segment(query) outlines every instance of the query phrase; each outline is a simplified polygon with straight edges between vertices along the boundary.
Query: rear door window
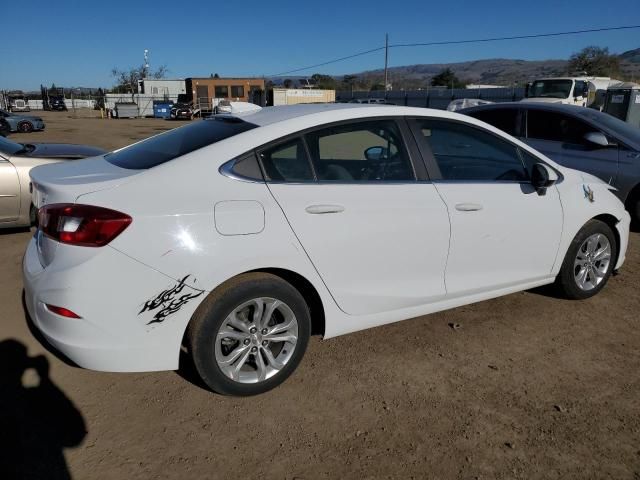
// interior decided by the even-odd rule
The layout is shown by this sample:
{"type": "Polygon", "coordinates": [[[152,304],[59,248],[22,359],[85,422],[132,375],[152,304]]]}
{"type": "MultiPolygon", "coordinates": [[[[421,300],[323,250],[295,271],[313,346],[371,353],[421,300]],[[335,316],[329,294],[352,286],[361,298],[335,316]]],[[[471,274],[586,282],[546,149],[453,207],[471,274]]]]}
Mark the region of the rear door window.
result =
{"type": "Polygon", "coordinates": [[[107,154],[104,159],[117,166],[129,169],[148,169],[164,163],[186,154],[257,127],[258,126],[233,117],[215,117],[215,118],[195,122],[187,126],[175,129],[148,139],[118,151],[107,154]]]}
{"type": "Polygon", "coordinates": [[[410,160],[397,124],[392,120],[374,120],[333,126],[308,133],[306,138],[317,175],[319,181],[355,182],[386,181],[414,181],[415,177],[410,160]]]}
{"type": "Polygon", "coordinates": [[[518,116],[519,110],[514,108],[502,109],[493,108],[474,112],[470,112],[469,115],[477,119],[485,122],[513,136],[518,135],[517,128],[518,116]]]}
{"type": "Polygon", "coordinates": [[[266,175],[268,180],[278,182],[307,182],[314,181],[314,177],[304,145],[301,138],[296,138],[265,149],[261,151],[259,155],[266,175]]]}
{"type": "Polygon", "coordinates": [[[596,130],[588,124],[572,117],[561,113],[530,109],[527,115],[527,134],[528,138],[566,143],[580,145],[588,145],[583,135],[596,130]]]}

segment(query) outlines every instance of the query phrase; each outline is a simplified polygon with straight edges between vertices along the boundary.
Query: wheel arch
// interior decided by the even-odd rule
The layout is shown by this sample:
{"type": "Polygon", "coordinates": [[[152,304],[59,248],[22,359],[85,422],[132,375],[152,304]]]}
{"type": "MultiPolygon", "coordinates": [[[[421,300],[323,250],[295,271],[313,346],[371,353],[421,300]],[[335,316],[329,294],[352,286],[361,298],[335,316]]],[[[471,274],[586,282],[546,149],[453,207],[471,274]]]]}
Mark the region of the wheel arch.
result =
{"type": "Polygon", "coordinates": [[[636,215],[640,215],[640,212],[636,212],[632,211],[632,208],[635,207],[634,203],[640,201],[640,183],[636,184],[629,192],[626,197],[625,202],[624,200],[625,209],[630,212],[632,216],[632,222],[634,221],[640,223],[640,218],[633,218],[635,214],[636,215]]]}
{"type": "MultiPolygon", "coordinates": [[[[238,273],[215,287],[209,294],[212,293],[243,275],[250,273],[267,273],[279,277],[291,285],[298,290],[305,300],[309,308],[311,320],[311,335],[317,335],[324,336],[325,332],[325,309],[320,294],[314,285],[306,278],[302,275],[291,270],[280,268],[259,268],[238,273]]],[[[193,317],[192,316],[185,326],[182,336],[181,344],[186,345],[186,339],[188,334],[189,326],[193,317]]],[[[203,301],[208,297],[205,294],[203,301]]]]}
{"type": "Polygon", "coordinates": [[[311,335],[317,335],[324,336],[325,330],[325,312],[322,300],[317,290],[313,284],[303,276],[293,271],[280,268],[261,268],[243,273],[255,273],[259,272],[272,274],[281,278],[298,290],[305,300],[309,308],[312,326],[311,331],[311,335]]]}
{"type": "Polygon", "coordinates": [[[621,240],[619,230],[615,227],[619,221],[616,217],[610,214],[601,214],[594,217],[589,220],[597,220],[601,221],[609,226],[613,233],[616,243],[616,255],[614,259],[613,265],[615,266],[617,264],[620,253],[621,240]]]}

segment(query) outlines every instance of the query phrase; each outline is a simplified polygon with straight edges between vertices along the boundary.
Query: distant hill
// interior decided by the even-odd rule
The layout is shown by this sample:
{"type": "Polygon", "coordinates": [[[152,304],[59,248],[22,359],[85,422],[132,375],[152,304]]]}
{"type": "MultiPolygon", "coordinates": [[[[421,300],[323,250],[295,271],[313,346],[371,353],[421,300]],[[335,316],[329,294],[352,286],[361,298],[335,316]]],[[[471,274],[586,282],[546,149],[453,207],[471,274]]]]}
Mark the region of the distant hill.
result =
{"type": "MultiPolygon", "coordinates": [[[[468,83],[512,86],[516,81],[520,86],[539,77],[568,75],[568,60],[554,59],[535,61],[516,59],[503,59],[497,58],[454,63],[426,64],[417,64],[389,68],[389,79],[395,89],[403,88],[405,89],[422,88],[429,84],[431,78],[446,68],[450,68],[460,79],[468,83]]],[[[621,79],[629,79],[635,81],[640,81],[640,48],[624,52],[619,55],[621,67],[621,79]]],[[[353,73],[357,78],[357,82],[362,85],[381,84],[384,80],[384,69],[377,69],[368,71],[353,73]]],[[[276,84],[281,84],[286,77],[297,83],[305,76],[281,76],[270,79],[276,84]]],[[[341,81],[344,76],[333,76],[336,80],[341,81]]]]}
{"type": "MultiPolygon", "coordinates": [[[[557,59],[534,61],[515,59],[486,59],[466,62],[435,64],[420,64],[389,68],[389,78],[395,88],[413,88],[423,86],[435,75],[444,69],[449,68],[461,79],[468,83],[499,85],[513,85],[515,81],[522,85],[533,79],[548,76],[555,76],[568,75],[568,61],[557,59]]],[[[622,76],[636,81],[640,80],[640,49],[630,50],[619,55],[622,76]]],[[[382,81],[384,73],[383,68],[354,74],[363,80],[376,81],[382,81]]]]}

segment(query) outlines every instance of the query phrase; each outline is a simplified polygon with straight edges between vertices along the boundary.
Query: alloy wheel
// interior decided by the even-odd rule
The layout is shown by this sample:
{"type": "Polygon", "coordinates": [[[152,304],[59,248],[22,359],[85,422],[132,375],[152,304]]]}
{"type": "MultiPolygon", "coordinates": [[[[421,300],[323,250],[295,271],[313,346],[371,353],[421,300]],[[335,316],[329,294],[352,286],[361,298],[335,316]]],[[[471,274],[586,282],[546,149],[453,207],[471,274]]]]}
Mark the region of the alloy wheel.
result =
{"type": "Polygon", "coordinates": [[[260,297],[245,302],[238,306],[226,317],[218,331],[215,341],[215,359],[220,370],[229,378],[240,383],[255,383],[264,381],[272,377],[282,370],[292,357],[298,340],[298,322],[291,308],[285,303],[274,298],[260,297]]]}
{"type": "Polygon", "coordinates": [[[574,263],[574,278],[577,285],[582,291],[589,291],[597,288],[607,275],[611,262],[611,246],[607,237],[599,232],[588,237],[582,244],[578,250],[574,263]]]}

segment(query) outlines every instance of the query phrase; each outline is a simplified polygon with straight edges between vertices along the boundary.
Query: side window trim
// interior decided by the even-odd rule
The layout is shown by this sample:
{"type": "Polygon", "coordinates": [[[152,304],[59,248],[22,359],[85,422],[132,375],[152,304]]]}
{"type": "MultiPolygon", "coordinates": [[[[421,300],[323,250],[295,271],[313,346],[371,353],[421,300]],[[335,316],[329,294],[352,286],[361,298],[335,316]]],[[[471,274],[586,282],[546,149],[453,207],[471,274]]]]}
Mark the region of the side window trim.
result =
{"type": "Polygon", "coordinates": [[[282,137],[261,146],[254,150],[255,154],[264,177],[264,182],[272,184],[301,184],[307,185],[319,183],[318,181],[313,164],[311,160],[310,153],[303,135],[299,132],[282,137]],[[307,164],[309,165],[313,178],[307,181],[298,181],[276,180],[270,178],[264,165],[262,153],[276,147],[296,140],[300,141],[303,147],[307,164]]]}
{"type": "Polygon", "coordinates": [[[310,128],[301,132],[307,150],[307,154],[313,169],[315,176],[315,168],[310,147],[309,148],[307,137],[315,132],[345,125],[356,125],[360,123],[367,123],[377,121],[383,122],[388,121],[393,122],[396,126],[400,134],[400,139],[406,151],[413,176],[413,179],[403,180],[391,180],[387,181],[371,180],[346,180],[342,181],[330,180],[318,180],[316,175],[316,182],[321,185],[332,184],[354,184],[352,185],[373,184],[377,185],[384,184],[400,184],[415,183],[420,180],[416,164],[420,158],[415,158],[412,153],[415,155],[415,150],[413,151],[406,135],[407,132],[403,129],[404,118],[395,116],[381,116],[379,117],[367,117],[334,122],[310,128]]]}
{"type": "Polygon", "coordinates": [[[257,154],[255,151],[249,151],[234,158],[226,162],[219,167],[219,172],[223,175],[229,178],[240,181],[252,183],[265,183],[266,179],[266,174],[257,154]],[[261,174],[261,178],[243,175],[235,171],[234,169],[237,164],[243,161],[253,159],[257,164],[261,174]]]}
{"type": "Polygon", "coordinates": [[[441,173],[436,159],[430,146],[422,133],[418,123],[420,120],[435,121],[446,123],[461,125],[471,128],[496,137],[512,146],[516,149],[518,158],[528,177],[530,174],[520,152],[521,148],[507,139],[500,136],[481,127],[466,122],[429,116],[424,117],[411,117],[407,118],[414,137],[417,143],[432,181],[438,183],[453,183],[460,184],[464,183],[473,184],[499,184],[510,183],[527,184],[530,180],[460,180],[444,179],[441,173]]]}
{"type": "Polygon", "coordinates": [[[264,177],[264,182],[272,184],[294,184],[315,185],[338,184],[373,184],[377,185],[386,184],[404,184],[431,181],[430,177],[426,169],[417,144],[405,117],[393,116],[377,116],[337,121],[316,126],[289,134],[261,145],[253,150],[256,156],[264,177]],[[387,181],[325,181],[319,180],[311,157],[311,152],[305,135],[318,131],[347,124],[366,123],[372,121],[391,121],[395,123],[400,133],[402,142],[408,156],[414,179],[409,180],[387,181]],[[261,153],[279,145],[292,141],[298,138],[302,140],[304,147],[307,161],[313,174],[313,180],[306,182],[283,181],[270,179],[263,164],[261,153]]]}

